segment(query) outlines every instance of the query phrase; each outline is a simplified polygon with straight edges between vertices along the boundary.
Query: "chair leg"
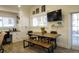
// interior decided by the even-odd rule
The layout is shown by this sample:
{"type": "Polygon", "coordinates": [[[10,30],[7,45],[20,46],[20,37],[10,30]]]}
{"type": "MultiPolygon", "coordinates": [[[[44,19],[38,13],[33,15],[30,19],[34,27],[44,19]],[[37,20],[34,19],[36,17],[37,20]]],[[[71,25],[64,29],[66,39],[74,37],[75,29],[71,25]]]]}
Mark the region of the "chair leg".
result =
{"type": "Polygon", "coordinates": [[[2,53],[4,53],[4,49],[2,49],[2,53]]]}
{"type": "Polygon", "coordinates": [[[54,53],[54,51],[53,47],[49,47],[51,48],[46,48],[48,49],[48,53],[54,53]]]}
{"type": "Polygon", "coordinates": [[[4,53],[4,50],[2,46],[0,46],[0,52],[3,53],[4,53]]]}

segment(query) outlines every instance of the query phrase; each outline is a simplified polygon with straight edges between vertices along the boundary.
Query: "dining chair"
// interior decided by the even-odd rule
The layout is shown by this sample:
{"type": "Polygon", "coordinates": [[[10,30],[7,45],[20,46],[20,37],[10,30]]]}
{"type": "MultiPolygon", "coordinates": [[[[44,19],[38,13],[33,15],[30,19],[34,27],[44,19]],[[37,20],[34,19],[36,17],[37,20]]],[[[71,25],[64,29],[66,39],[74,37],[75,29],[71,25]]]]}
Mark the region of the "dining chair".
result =
{"type": "Polygon", "coordinates": [[[38,37],[36,36],[29,34],[34,32],[32,31],[28,31],[29,39],[32,39],[34,40],[38,37]]]}
{"type": "MultiPolygon", "coordinates": [[[[55,48],[56,45],[57,46],[57,44],[55,45],[56,44],[55,43],[51,38],[50,41],[52,45],[53,43],[54,47],[55,48]]],[[[57,31],[51,31],[50,34],[58,34],[57,31]]],[[[53,39],[57,40],[54,38],[53,38],[53,39]]]]}
{"type": "Polygon", "coordinates": [[[57,31],[52,31],[49,33],[53,34],[57,34],[57,31]]]}

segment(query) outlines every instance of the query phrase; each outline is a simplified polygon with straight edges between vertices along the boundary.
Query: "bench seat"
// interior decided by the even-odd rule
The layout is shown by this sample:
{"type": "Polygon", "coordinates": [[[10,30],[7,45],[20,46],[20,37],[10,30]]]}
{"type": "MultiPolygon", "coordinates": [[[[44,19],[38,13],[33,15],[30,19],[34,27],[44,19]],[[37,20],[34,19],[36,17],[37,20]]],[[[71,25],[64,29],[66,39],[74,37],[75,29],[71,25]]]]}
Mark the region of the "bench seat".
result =
{"type": "Polygon", "coordinates": [[[41,42],[37,40],[28,40],[28,42],[30,42],[34,44],[39,45],[43,47],[48,48],[52,46],[52,45],[47,43],[41,42]]]}
{"type": "Polygon", "coordinates": [[[40,46],[44,48],[48,49],[49,52],[50,48],[52,48],[52,53],[53,51],[53,45],[49,43],[42,42],[38,40],[26,40],[22,41],[24,42],[24,48],[29,46],[29,43],[28,46],[25,46],[25,42],[26,42],[36,45],[40,46]]]}

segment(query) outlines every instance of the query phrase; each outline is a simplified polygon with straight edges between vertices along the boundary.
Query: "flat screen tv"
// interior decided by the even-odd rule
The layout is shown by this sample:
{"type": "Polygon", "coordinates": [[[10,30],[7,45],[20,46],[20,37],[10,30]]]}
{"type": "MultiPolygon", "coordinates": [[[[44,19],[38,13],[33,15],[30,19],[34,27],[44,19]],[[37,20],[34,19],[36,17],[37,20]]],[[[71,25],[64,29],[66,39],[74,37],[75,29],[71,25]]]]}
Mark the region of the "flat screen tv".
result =
{"type": "Polygon", "coordinates": [[[48,22],[57,21],[62,21],[62,10],[60,9],[58,10],[47,13],[47,16],[48,22]]]}

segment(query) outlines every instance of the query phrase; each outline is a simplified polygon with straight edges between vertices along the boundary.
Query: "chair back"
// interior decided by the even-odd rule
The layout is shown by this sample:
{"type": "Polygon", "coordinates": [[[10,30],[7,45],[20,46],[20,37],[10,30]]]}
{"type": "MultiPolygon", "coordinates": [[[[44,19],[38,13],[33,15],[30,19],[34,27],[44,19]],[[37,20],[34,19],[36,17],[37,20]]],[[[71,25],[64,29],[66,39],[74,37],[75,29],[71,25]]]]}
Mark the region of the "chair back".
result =
{"type": "Polygon", "coordinates": [[[57,34],[57,31],[52,31],[49,33],[53,34],[57,34]]]}
{"type": "Polygon", "coordinates": [[[28,33],[33,33],[33,31],[28,31],[28,33]]]}
{"type": "Polygon", "coordinates": [[[29,33],[33,33],[33,31],[28,31],[28,35],[31,36],[29,33]]]}
{"type": "Polygon", "coordinates": [[[44,32],[45,33],[47,33],[46,29],[44,32]]]}

